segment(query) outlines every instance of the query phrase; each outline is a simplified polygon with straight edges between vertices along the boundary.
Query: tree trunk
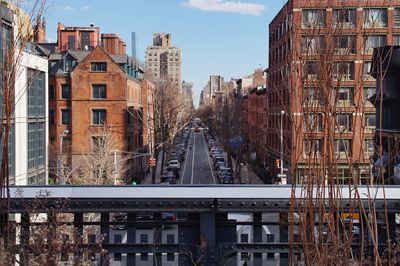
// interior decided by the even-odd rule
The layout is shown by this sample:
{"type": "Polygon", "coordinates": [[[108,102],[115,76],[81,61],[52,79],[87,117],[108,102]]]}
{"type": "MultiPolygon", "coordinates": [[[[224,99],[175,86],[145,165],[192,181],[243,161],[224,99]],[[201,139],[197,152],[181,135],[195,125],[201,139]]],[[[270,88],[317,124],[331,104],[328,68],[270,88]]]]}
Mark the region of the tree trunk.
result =
{"type": "MultiPolygon", "coordinates": [[[[156,165],[152,167],[152,179],[151,183],[154,184],[156,183],[156,178],[157,162],[156,165]]],[[[156,157],[156,163],[158,160],[158,156],[159,152],[156,148],[154,155],[155,159],[156,157]]]]}
{"type": "Polygon", "coordinates": [[[161,151],[162,153],[161,162],[160,175],[162,175],[164,166],[165,155],[165,151],[166,147],[164,147],[161,151]]]}

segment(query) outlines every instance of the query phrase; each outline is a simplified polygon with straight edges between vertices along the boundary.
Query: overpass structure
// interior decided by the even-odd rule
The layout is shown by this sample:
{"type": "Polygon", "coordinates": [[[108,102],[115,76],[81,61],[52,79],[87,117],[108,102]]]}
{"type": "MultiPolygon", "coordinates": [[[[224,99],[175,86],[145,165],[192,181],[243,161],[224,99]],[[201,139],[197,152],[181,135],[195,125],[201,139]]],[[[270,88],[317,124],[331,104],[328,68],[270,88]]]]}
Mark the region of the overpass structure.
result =
{"type": "MultiPolygon", "coordinates": [[[[281,265],[287,265],[290,248],[289,241],[290,223],[288,219],[291,207],[300,207],[305,192],[300,189],[289,186],[176,186],[23,186],[10,188],[10,213],[21,215],[20,226],[26,228],[30,226],[29,216],[34,212],[44,213],[56,205],[60,212],[73,214],[73,226],[83,234],[83,226],[96,226],[104,236],[103,246],[111,256],[101,258],[101,263],[115,265],[193,265],[193,260],[204,265],[237,265],[249,261],[253,265],[275,265],[277,259],[281,265]],[[95,221],[88,221],[83,218],[86,213],[97,213],[99,219],[95,221]],[[33,210],[28,207],[33,202],[39,199],[43,202],[33,210]],[[145,238],[143,232],[153,232],[145,238]],[[177,219],[165,219],[171,216],[178,217],[177,219]],[[115,235],[124,235],[116,240],[115,235]],[[116,215],[124,218],[115,220],[116,215]],[[146,264],[143,258],[148,259],[146,264]]],[[[396,216],[400,211],[400,188],[395,186],[375,187],[360,186],[356,189],[344,186],[334,191],[325,191],[325,195],[314,191],[314,198],[328,197],[334,193],[340,199],[335,203],[342,212],[358,212],[361,207],[368,212],[372,201],[377,213],[383,213],[387,210],[391,233],[391,237],[395,238],[396,230],[399,226],[396,222],[396,216]]],[[[292,252],[301,261],[301,245],[294,243],[292,252]]],[[[23,239],[29,239],[29,235],[25,235],[23,239]]],[[[25,234],[29,234],[29,230],[24,230],[25,234]]],[[[354,242],[356,248],[360,243],[354,242]]],[[[380,239],[383,244],[386,239],[380,239]]]]}

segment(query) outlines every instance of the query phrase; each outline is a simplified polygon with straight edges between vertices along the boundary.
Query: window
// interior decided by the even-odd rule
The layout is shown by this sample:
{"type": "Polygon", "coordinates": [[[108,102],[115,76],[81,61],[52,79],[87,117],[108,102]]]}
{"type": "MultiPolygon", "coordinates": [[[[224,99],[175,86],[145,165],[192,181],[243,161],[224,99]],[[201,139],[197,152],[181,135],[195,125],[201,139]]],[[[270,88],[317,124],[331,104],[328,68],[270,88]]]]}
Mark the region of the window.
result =
{"type": "Polygon", "coordinates": [[[369,28],[374,28],[387,27],[388,22],[387,9],[383,8],[367,8],[365,9],[364,10],[364,27],[369,28]]]}
{"type": "Polygon", "coordinates": [[[364,143],[364,153],[367,158],[371,157],[374,153],[374,140],[372,139],[365,139],[363,145],[364,143]]]}
{"type": "Polygon", "coordinates": [[[356,24],[356,9],[349,9],[344,8],[340,9],[334,9],[333,12],[333,21],[334,27],[339,28],[355,28],[356,24]]]}
{"type": "Polygon", "coordinates": [[[325,98],[323,93],[321,89],[320,88],[310,87],[306,87],[305,89],[304,87],[303,98],[303,104],[306,105],[311,106],[320,105],[324,105],[325,103],[325,98]]]}
{"type": "Polygon", "coordinates": [[[28,68],[28,87],[27,91],[28,97],[28,117],[37,117],[41,116],[44,117],[46,108],[45,107],[45,76],[44,72],[33,69],[28,68]]]}
{"type": "Polygon", "coordinates": [[[146,234],[140,234],[140,243],[143,244],[147,244],[148,242],[148,235],[146,234]]]}
{"type": "Polygon", "coordinates": [[[371,105],[371,103],[368,99],[372,97],[374,94],[375,96],[375,87],[364,87],[363,90],[363,100],[364,104],[369,105],[367,104],[371,105]]]}
{"type": "Polygon", "coordinates": [[[92,110],[92,125],[104,125],[104,124],[106,120],[106,110],[102,109],[98,109],[96,110],[92,110]]]}
{"type": "Polygon", "coordinates": [[[400,35],[396,34],[394,34],[393,37],[393,45],[398,46],[400,46],[400,35]]]}
{"type": "Polygon", "coordinates": [[[92,87],[92,97],[95,99],[106,99],[106,85],[104,84],[93,84],[92,87]]]}
{"type": "Polygon", "coordinates": [[[117,244],[123,243],[122,242],[122,235],[120,234],[115,234],[114,237],[114,243],[117,244]]]}
{"type": "Polygon", "coordinates": [[[320,113],[316,114],[305,114],[304,117],[304,130],[307,132],[322,132],[323,130],[323,115],[320,113]]]}
{"type": "Polygon", "coordinates": [[[302,10],[302,27],[305,28],[325,28],[325,26],[326,10],[320,9],[310,9],[306,10],[302,10]]]}
{"type": "Polygon", "coordinates": [[[45,150],[45,123],[38,123],[28,123],[28,168],[28,172],[40,168],[44,168],[45,166],[46,151],[45,150]]]}
{"type": "Polygon", "coordinates": [[[61,98],[64,99],[70,99],[71,95],[70,86],[69,84],[62,84],[61,87],[61,98]]]}
{"type": "Polygon", "coordinates": [[[63,68],[64,72],[71,72],[74,64],[74,61],[73,60],[68,58],[64,58],[63,63],[63,68]]]}
{"type": "Polygon", "coordinates": [[[51,99],[55,99],[56,97],[55,87],[54,85],[50,85],[49,88],[49,98],[51,99]]]}
{"type": "Polygon", "coordinates": [[[301,39],[301,48],[303,53],[310,53],[323,52],[320,50],[323,50],[325,46],[325,40],[324,36],[302,36],[301,39]]]}
{"type": "Polygon", "coordinates": [[[356,52],[356,39],[354,35],[343,35],[339,36],[335,36],[334,39],[334,45],[336,48],[336,53],[344,55],[351,54],[355,54],[356,52]]]}
{"type": "Polygon", "coordinates": [[[349,113],[340,113],[336,115],[337,125],[337,131],[341,132],[339,133],[352,132],[352,125],[353,115],[349,113]]]}
{"type": "Polygon", "coordinates": [[[107,63],[105,62],[91,62],[91,71],[94,72],[103,72],[107,71],[107,63]]]}
{"type": "Polygon", "coordinates": [[[338,103],[342,104],[349,105],[353,104],[353,100],[354,90],[352,87],[341,87],[337,89],[336,88],[335,93],[337,93],[337,97],[335,97],[335,99],[338,103]]]}
{"type": "Polygon", "coordinates": [[[92,151],[96,153],[98,153],[102,151],[106,144],[106,140],[105,137],[101,136],[92,136],[92,151]]]}
{"type": "Polygon", "coordinates": [[[319,73],[319,69],[318,62],[314,61],[307,61],[304,66],[303,71],[304,69],[304,74],[305,74],[307,78],[316,78],[316,77],[319,73]]]}
{"type": "Polygon", "coordinates": [[[364,36],[364,48],[363,53],[366,54],[373,54],[373,50],[374,48],[386,46],[386,36],[384,35],[367,35],[369,36],[364,36]]]}
{"type": "Polygon", "coordinates": [[[49,111],[49,121],[50,125],[54,125],[55,123],[55,110],[53,109],[49,111]]]}
{"type": "Polygon", "coordinates": [[[70,123],[70,110],[68,109],[65,109],[61,110],[61,124],[64,125],[69,125],[70,123]]]}
{"type": "Polygon", "coordinates": [[[323,146],[323,140],[321,139],[316,139],[312,140],[303,140],[303,150],[305,155],[308,156],[315,157],[313,156],[318,156],[321,154],[323,146]]]}
{"type": "Polygon", "coordinates": [[[366,80],[373,79],[373,78],[370,74],[372,63],[371,61],[364,61],[363,66],[363,79],[366,80]]]}
{"type": "Polygon", "coordinates": [[[335,62],[333,66],[333,78],[339,80],[354,80],[355,65],[354,62],[335,62]]]}
{"type": "Polygon", "coordinates": [[[365,117],[365,129],[369,131],[371,131],[375,130],[376,126],[376,115],[374,114],[366,114],[365,117]]]}
{"type": "Polygon", "coordinates": [[[394,8],[394,27],[396,28],[400,28],[400,8],[394,8]]]}
{"type": "Polygon", "coordinates": [[[120,253],[114,253],[114,261],[122,261],[122,254],[120,253]]]}
{"type": "Polygon", "coordinates": [[[340,158],[348,156],[350,156],[351,150],[351,140],[349,139],[339,139],[335,140],[335,152],[336,156],[340,158]]]}

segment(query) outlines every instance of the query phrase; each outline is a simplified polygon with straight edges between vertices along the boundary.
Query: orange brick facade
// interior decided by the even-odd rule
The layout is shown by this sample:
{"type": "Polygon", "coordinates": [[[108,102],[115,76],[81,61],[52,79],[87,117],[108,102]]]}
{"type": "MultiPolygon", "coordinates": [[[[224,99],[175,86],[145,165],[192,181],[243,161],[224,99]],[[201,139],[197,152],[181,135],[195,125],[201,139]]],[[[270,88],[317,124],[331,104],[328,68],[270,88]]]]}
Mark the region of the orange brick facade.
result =
{"type": "MultiPolygon", "coordinates": [[[[293,182],[298,182],[304,174],[303,169],[309,160],[305,154],[305,141],[311,137],[310,133],[304,131],[304,112],[308,109],[305,105],[305,88],[309,90],[304,79],[304,65],[316,59],[312,56],[304,54],[304,41],[308,37],[314,35],[329,37],[333,35],[335,14],[343,14],[338,10],[345,10],[346,22],[338,34],[354,37],[354,49],[344,56],[332,55],[331,60],[348,62],[348,67],[351,72],[340,85],[340,89],[348,90],[351,96],[345,103],[332,110],[332,112],[347,115],[350,129],[340,134],[336,132],[335,137],[345,140],[350,148],[352,166],[348,164],[348,159],[337,155],[338,167],[344,178],[349,178],[349,171],[355,171],[360,178],[358,183],[364,183],[370,178],[368,171],[370,154],[367,147],[373,138],[373,130],[369,130],[366,120],[375,113],[373,106],[366,100],[369,96],[369,89],[375,88],[375,81],[367,76],[368,65],[373,55],[366,50],[370,35],[387,45],[399,42],[400,28],[395,14],[400,14],[400,0],[380,1],[326,1],[306,1],[294,0],[288,2],[269,25],[269,62],[267,92],[267,131],[268,165],[272,175],[276,176],[279,171],[274,162],[280,157],[280,112],[284,111],[283,121],[284,157],[284,167],[288,169],[293,182]],[[310,14],[318,11],[321,15],[320,27],[317,33],[306,24],[307,19],[315,19],[310,14]],[[368,14],[375,12],[374,8],[378,8],[377,16],[381,16],[385,23],[371,25],[367,23],[368,14]]],[[[322,130],[317,132],[311,136],[321,141],[322,149],[327,149],[327,144],[323,142],[326,125],[322,125],[322,130]]],[[[313,107],[314,112],[326,113],[325,104],[319,103],[313,107]]],[[[328,39],[325,48],[335,44],[328,39]]]]}

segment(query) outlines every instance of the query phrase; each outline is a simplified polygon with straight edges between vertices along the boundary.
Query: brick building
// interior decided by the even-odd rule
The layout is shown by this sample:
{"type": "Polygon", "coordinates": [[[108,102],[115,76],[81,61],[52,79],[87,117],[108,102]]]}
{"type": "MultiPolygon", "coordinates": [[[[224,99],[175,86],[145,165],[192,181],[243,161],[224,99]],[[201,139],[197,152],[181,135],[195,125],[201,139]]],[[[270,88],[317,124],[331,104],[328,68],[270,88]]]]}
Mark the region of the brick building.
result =
{"type": "Polygon", "coordinates": [[[385,1],[381,0],[364,2],[360,1],[317,1],[291,0],[283,7],[269,25],[269,73],[267,91],[267,132],[268,164],[273,175],[277,175],[280,169],[275,163],[280,157],[280,127],[283,126],[283,146],[284,160],[283,167],[289,169],[288,174],[293,182],[301,182],[308,177],[330,178],[331,174],[322,169],[316,170],[318,165],[334,164],[338,182],[347,183],[352,176],[355,183],[367,183],[371,178],[370,164],[369,159],[372,155],[373,138],[375,126],[375,110],[368,100],[375,92],[375,81],[369,74],[373,48],[390,44],[398,44],[400,40],[400,0],[385,1]],[[282,125],[280,121],[283,112],[282,125]]]}
{"type": "Polygon", "coordinates": [[[55,52],[50,54],[49,92],[50,96],[49,110],[50,118],[50,140],[55,148],[57,154],[62,154],[64,160],[73,166],[79,164],[83,155],[91,153],[93,149],[103,138],[105,128],[121,145],[118,151],[118,160],[124,154],[132,154],[135,159],[131,162],[125,177],[127,181],[136,175],[142,173],[147,166],[145,156],[137,156],[149,149],[145,146],[152,142],[152,110],[151,106],[152,96],[152,84],[142,78],[140,73],[134,68],[134,60],[126,55],[124,42],[115,34],[102,34],[103,47],[100,46],[98,29],[74,27],[59,27],[58,36],[64,36],[60,39],[55,52]],[[68,33],[78,37],[80,32],[89,32],[89,40],[90,46],[72,46],[70,38],[64,35],[67,28],[68,33]],[[74,28],[75,32],[71,33],[74,28]]]}

